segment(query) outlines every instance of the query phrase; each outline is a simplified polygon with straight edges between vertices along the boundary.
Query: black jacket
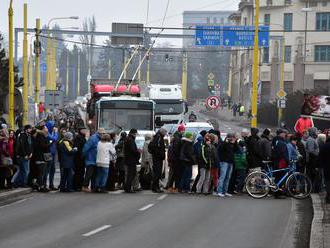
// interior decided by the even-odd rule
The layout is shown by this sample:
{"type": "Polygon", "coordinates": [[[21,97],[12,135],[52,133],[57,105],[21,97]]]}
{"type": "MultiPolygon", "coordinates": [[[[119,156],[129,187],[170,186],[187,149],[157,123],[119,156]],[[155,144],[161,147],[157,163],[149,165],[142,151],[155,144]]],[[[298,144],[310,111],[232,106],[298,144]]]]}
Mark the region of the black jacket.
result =
{"type": "Polygon", "coordinates": [[[247,160],[249,168],[253,168],[258,167],[260,166],[259,162],[258,149],[258,142],[260,138],[255,134],[247,138],[246,142],[247,152],[247,160]]]}
{"type": "Polygon", "coordinates": [[[136,166],[139,162],[140,157],[140,153],[135,142],[135,137],[131,135],[128,135],[124,143],[124,148],[125,164],[128,166],[136,166]]]}
{"type": "Polygon", "coordinates": [[[323,168],[324,172],[325,179],[328,181],[330,180],[330,139],[328,139],[326,143],[322,146],[321,146],[319,155],[320,167],[323,168]]]}
{"type": "Polygon", "coordinates": [[[173,135],[171,142],[173,147],[173,151],[174,159],[179,160],[180,156],[181,145],[182,141],[182,134],[180,132],[176,131],[173,135]]]}
{"type": "Polygon", "coordinates": [[[76,167],[83,167],[85,166],[84,161],[83,155],[82,151],[84,146],[86,142],[86,139],[84,135],[80,134],[78,134],[75,138],[74,143],[74,147],[77,147],[77,151],[75,155],[75,163],[76,167]]]}
{"type": "Polygon", "coordinates": [[[257,149],[258,157],[260,161],[259,160],[261,166],[262,162],[263,161],[268,161],[271,159],[272,143],[272,142],[268,136],[266,136],[262,135],[260,139],[258,140],[257,145],[257,149]]]}
{"type": "Polygon", "coordinates": [[[219,161],[221,162],[225,162],[233,164],[234,162],[234,154],[237,148],[235,147],[237,147],[236,143],[231,143],[227,141],[226,141],[219,145],[218,147],[219,161]]]}
{"type": "Polygon", "coordinates": [[[216,154],[217,152],[215,146],[212,144],[208,145],[204,143],[203,143],[201,148],[199,152],[198,161],[198,167],[200,168],[209,169],[212,167],[214,167],[217,160],[217,156],[216,154]]]}
{"type": "Polygon", "coordinates": [[[25,132],[21,132],[23,133],[18,134],[18,137],[16,141],[16,155],[23,158],[31,155],[33,151],[32,140],[31,136],[25,132]]]}
{"type": "Polygon", "coordinates": [[[279,166],[278,165],[281,160],[284,160],[288,165],[289,163],[289,157],[286,140],[278,136],[274,138],[272,144],[272,155],[273,161],[275,166],[279,166]]]}
{"type": "Polygon", "coordinates": [[[195,161],[193,145],[193,143],[191,140],[184,138],[182,138],[182,144],[180,152],[180,161],[184,164],[190,166],[194,165],[195,161]]]}
{"type": "Polygon", "coordinates": [[[155,136],[153,138],[151,142],[154,148],[152,154],[153,159],[158,160],[164,160],[165,158],[165,145],[163,136],[159,133],[161,132],[157,132],[155,136]]]}
{"type": "Polygon", "coordinates": [[[36,161],[45,161],[44,154],[45,153],[49,153],[50,151],[50,145],[49,141],[45,135],[39,132],[35,138],[33,138],[33,160],[36,161]]]}

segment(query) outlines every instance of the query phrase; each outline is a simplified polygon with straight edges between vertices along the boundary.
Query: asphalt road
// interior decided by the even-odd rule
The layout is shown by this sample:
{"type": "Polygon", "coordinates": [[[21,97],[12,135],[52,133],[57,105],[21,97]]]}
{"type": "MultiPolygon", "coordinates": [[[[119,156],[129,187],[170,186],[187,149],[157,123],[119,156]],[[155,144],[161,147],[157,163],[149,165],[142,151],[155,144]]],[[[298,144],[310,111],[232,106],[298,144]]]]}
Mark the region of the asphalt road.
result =
{"type": "Polygon", "coordinates": [[[212,196],[152,194],[150,191],[134,194],[89,194],[79,193],[65,194],[61,193],[47,194],[32,194],[10,205],[0,206],[0,221],[1,225],[0,238],[0,247],[20,248],[45,247],[50,248],[54,247],[119,248],[133,247],[138,248],[200,248],[204,247],[213,248],[225,247],[236,248],[259,248],[286,247],[286,235],[290,226],[290,216],[293,204],[292,199],[276,200],[269,198],[262,200],[257,200],[244,196],[222,199],[212,196]]]}

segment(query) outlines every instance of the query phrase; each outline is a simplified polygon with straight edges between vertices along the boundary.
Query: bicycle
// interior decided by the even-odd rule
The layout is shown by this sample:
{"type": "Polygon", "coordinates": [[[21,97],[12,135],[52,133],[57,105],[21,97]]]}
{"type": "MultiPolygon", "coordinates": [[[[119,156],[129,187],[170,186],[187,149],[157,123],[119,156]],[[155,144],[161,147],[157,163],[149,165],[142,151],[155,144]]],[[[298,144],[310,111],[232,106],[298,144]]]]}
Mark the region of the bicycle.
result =
{"type": "Polygon", "coordinates": [[[296,171],[296,161],[291,161],[288,168],[280,169],[273,170],[270,165],[273,161],[262,161],[265,169],[260,171],[256,171],[249,174],[246,178],[245,183],[245,187],[248,194],[254,198],[260,199],[268,195],[270,191],[275,192],[284,190],[281,187],[285,181],[285,189],[288,194],[294,198],[299,199],[305,199],[310,195],[312,188],[311,180],[304,174],[296,171]],[[285,171],[285,175],[276,183],[273,174],[285,171]]]}

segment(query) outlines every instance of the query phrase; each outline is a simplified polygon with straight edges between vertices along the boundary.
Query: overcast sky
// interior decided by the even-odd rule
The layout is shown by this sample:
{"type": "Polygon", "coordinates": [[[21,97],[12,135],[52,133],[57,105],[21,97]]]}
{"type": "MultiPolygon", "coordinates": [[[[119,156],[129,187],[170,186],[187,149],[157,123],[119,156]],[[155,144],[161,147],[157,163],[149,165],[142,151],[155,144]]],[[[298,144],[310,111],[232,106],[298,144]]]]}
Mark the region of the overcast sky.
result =
{"type": "MultiPolygon", "coordinates": [[[[13,0],[14,14],[14,27],[23,27],[23,4],[28,2],[28,27],[35,27],[35,18],[41,18],[42,25],[46,25],[50,18],[56,17],[79,16],[80,20],[76,21],[68,20],[61,20],[57,22],[62,28],[73,26],[81,27],[83,19],[94,15],[96,19],[98,31],[111,31],[111,22],[129,22],[146,23],[147,4],[148,0],[13,0]]],[[[173,26],[178,27],[182,26],[182,12],[186,10],[237,10],[239,0],[170,0],[165,26],[173,26]]],[[[161,26],[162,19],[164,15],[167,3],[167,0],[150,0],[148,26],[161,26]]],[[[10,0],[0,0],[0,31],[7,34],[8,28],[8,20],[7,13],[10,0]]]]}

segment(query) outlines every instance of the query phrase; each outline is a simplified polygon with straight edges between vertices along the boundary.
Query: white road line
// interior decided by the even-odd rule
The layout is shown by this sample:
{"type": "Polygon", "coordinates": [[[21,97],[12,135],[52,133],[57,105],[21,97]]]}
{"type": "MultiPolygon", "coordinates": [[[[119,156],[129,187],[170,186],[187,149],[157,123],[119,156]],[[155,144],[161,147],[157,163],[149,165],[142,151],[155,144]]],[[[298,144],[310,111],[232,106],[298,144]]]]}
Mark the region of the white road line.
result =
{"type": "Polygon", "coordinates": [[[16,201],[12,203],[1,206],[0,205],[0,209],[3,208],[13,206],[21,203],[26,201],[28,198],[24,198],[26,199],[23,199],[16,201]]]}
{"type": "Polygon", "coordinates": [[[154,206],[154,204],[149,204],[139,209],[139,211],[144,211],[154,206]]]}
{"type": "Polygon", "coordinates": [[[165,194],[163,195],[161,195],[161,196],[156,199],[159,200],[159,201],[164,199],[169,195],[165,194]]]}
{"type": "Polygon", "coordinates": [[[91,236],[97,233],[105,230],[111,227],[111,225],[106,225],[102,226],[87,233],[83,234],[82,235],[82,236],[87,237],[91,236]]]}

